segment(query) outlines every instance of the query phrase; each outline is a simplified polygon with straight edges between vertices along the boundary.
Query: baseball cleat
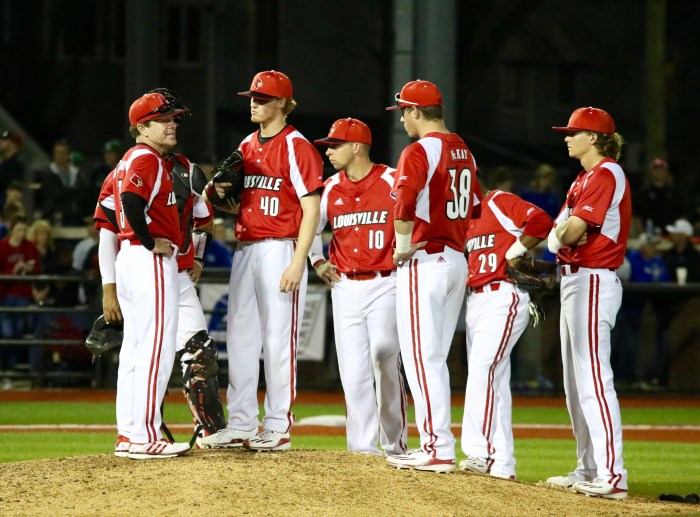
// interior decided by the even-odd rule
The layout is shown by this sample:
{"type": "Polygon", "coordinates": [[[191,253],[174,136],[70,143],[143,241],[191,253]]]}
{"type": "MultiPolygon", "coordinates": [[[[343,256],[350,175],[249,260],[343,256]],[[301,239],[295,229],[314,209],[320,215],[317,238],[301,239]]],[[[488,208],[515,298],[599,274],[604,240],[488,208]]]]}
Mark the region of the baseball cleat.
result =
{"type": "Polygon", "coordinates": [[[249,431],[243,431],[231,428],[224,428],[211,435],[199,438],[197,443],[204,448],[238,448],[242,447],[245,440],[255,437],[257,433],[257,428],[249,431]]]}
{"type": "Polygon", "coordinates": [[[245,440],[243,443],[243,447],[248,450],[261,452],[272,451],[283,451],[291,448],[291,442],[290,433],[283,433],[274,431],[270,429],[264,429],[255,435],[255,436],[245,440]]]}
{"type": "Polygon", "coordinates": [[[488,474],[490,470],[493,460],[487,459],[489,460],[476,457],[470,457],[459,462],[459,469],[463,471],[467,471],[482,474],[488,474]]]}
{"type": "Polygon", "coordinates": [[[546,484],[552,487],[561,488],[570,488],[576,483],[580,482],[584,482],[587,480],[580,477],[573,472],[565,476],[557,476],[551,477],[546,480],[546,484]]]}
{"type": "Polygon", "coordinates": [[[399,469],[409,469],[442,473],[447,473],[455,470],[455,459],[445,460],[436,458],[420,449],[414,449],[402,455],[389,456],[387,459],[388,464],[399,469]]]}
{"type": "Polygon", "coordinates": [[[617,488],[601,478],[597,478],[592,481],[577,482],[573,484],[573,489],[577,492],[582,493],[590,497],[599,497],[608,499],[621,500],[627,498],[629,490],[617,488]]]}
{"type": "Polygon", "coordinates": [[[495,478],[508,480],[513,481],[517,480],[516,479],[516,475],[514,474],[509,474],[502,472],[496,472],[491,470],[489,473],[490,476],[495,478]]]}
{"type": "Polygon", "coordinates": [[[129,449],[128,458],[139,460],[146,459],[162,459],[183,456],[190,448],[190,443],[175,443],[162,439],[156,442],[143,443],[141,444],[132,442],[129,449]]]}
{"type": "Polygon", "coordinates": [[[118,457],[128,457],[129,449],[131,444],[130,440],[126,437],[122,435],[118,435],[115,445],[115,450],[114,455],[118,457]]]}

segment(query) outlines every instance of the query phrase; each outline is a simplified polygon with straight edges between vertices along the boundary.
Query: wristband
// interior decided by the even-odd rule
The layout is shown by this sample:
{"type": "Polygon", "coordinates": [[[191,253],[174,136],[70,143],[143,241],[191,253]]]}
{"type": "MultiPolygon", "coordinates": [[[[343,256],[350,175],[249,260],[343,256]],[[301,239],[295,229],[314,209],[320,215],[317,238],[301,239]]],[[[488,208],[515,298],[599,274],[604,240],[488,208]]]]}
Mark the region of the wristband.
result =
{"type": "Polygon", "coordinates": [[[192,231],[192,243],[194,251],[194,259],[204,263],[206,254],[212,239],[212,235],[210,233],[199,230],[192,231]]]}
{"type": "Polygon", "coordinates": [[[405,234],[395,233],[396,246],[395,250],[397,254],[405,254],[410,252],[411,248],[411,243],[412,233],[405,234]]]}
{"type": "Polygon", "coordinates": [[[556,227],[553,227],[548,236],[547,243],[548,248],[551,253],[557,254],[559,250],[563,245],[559,240],[556,235],[556,227]]]}
{"type": "Polygon", "coordinates": [[[521,242],[518,238],[512,245],[507,251],[505,255],[505,259],[508,260],[516,258],[521,256],[525,254],[528,250],[521,242]]]}

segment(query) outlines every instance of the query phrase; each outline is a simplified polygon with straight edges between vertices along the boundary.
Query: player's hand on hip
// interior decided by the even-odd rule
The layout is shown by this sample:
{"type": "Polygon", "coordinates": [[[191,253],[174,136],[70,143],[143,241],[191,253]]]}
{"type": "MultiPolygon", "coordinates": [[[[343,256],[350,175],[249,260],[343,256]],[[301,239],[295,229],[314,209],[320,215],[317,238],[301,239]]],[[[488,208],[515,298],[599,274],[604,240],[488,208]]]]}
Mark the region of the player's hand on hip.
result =
{"type": "Polygon", "coordinates": [[[427,243],[427,241],[423,241],[411,245],[410,250],[406,253],[399,253],[394,250],[393,259],[394,264],[400,267],[413,256],[414,253],[419,249],[424,247],[427,243]]]}
{"type": "Polygon", "coordinates": [[[195,259],[194,264],[192,269],[188,271],[189,276],[195,286],[198,284],[203,270],[203,264],[195,259]]]}
{"type": "Polygon", "coordinates": [[[176,249],[176,246],[170,240],[165,238],[158,237],[154,239],[155,243],[154,248],[150,251],[154,254],[159,254],[163,255],[168,258],[172,257],[176,249]]]}
{"type": "Polygon", "coordinates": [[[314,268],[317,274],[323,281],[327,286],[332,287],[332,282],[339,282],[341,279],[337,272],[337,266],[329,261],[322,261],[319,265],[314,268]]]}
{"type": "Polygon", "coordinates": [[[293,261],[283,273],[280,282],[280,292],[284,293],[298,291],[306,264],[305,262],[298,264],[293,261]]]}

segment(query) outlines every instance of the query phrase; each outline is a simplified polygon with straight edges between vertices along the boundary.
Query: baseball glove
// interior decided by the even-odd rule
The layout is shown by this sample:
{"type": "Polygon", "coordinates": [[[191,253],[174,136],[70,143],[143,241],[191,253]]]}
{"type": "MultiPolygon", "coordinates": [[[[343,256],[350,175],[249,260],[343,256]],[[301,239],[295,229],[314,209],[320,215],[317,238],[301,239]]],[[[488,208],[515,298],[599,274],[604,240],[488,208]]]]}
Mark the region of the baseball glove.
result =
{"type": "Polygon", "coordinates": [[[506,272],[511,281],[524,290],[530,293],[534,293],[553,288],[556,277],[556,263],[530,258],[521,258],[515,266],[506,266],[506,272]]]}
{"type": "Polygon", "coordinates": [[[216,164],[215,168],[212,172],[212,179],[205,188],[207,199],[215,206],[227,205],[231,208],[232,202],[239,203],[244,187],[243,155],[239,150],[235,150],[230,156],[216,164]],[[216,183],[227,183],[231,184],[223,188],[224,192],[223,197],[220,197],[216,189],[216,183]]]}
{"type": "Polygon", "coordinates": [[[101,314],[95,321],[89,334],[86,339],[85,343],[87,348],[93,355],[93,361],[104,353],[114,348],[121,346],[123,339],[123,323],[107,323],[101,314]]]}

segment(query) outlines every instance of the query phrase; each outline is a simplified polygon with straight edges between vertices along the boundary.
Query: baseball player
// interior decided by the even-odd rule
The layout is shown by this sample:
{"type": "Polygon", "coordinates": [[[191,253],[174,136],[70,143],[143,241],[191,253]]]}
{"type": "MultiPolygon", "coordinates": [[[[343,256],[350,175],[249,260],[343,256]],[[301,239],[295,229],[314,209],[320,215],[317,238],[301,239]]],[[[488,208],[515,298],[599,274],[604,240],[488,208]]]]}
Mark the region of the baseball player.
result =
{"type": "Polygon", "coordinates": [[[327,138],[315,140],[316,145],[327,146],[326,157],[338,172],[326,181],[321,201],[321,217],[310,255],[311,262],[320,278],[331,288],[337,358],[346,401],[346,433],[349,452],[393,455],[406,453],[406,398],[401,371],[400,352],[396,322],[396,273],[392,258],[394,233],[392,187],[394,182],[393,169],[370,161],[369,152],[372,139],[369,127],[358,119],[347,118],[338,120],[332,125],[327,138]],[[323,255],[321,232],[329,221],[333,234],[329,249],[329,262],[323,255]]]}
{"type": "Polygon", "coordinates": [[[173,366],[178,320],[179,291],[177,253],[183,244],[171,172],[174,162],[168,158],[170,151],[176,144],[177,117],[188,110],[169,102],[161,93],[149,93],[134,101],[129,109],[130,131],[137,144],[126,152],[112,176],[112,187],[120,250],[116,260],[115,276],[118,301],[125,323],[118,375],[117,403],[118,407],[119,434],[129,440],[128,457],[134,459],[167,458],[184,455],[190,447],[188,443],[172,443],[162,438],[160,409],[173,366]],[[120,413],[130,408],[129,414],[120,413]]]}
{"type": "Polygon", "coordinates": [[[511,193],[493,189],[482,200],[480,218],[471,220],[467,234],[468,276],[466,319],[466,342],[469,369],[466,390],[461,445],[467,459],[460,462],[460,469],[507,479],[515,479],[515,463],[512,429],[512,402],[510,388],[510,353],[529,322],[529,293],[512,284],[506,272],[506,266],[517,262],[527,252],[546,238],[553,224],[551,219],[543,210],[511,193]]]}
{"type": "Polygon", "coordinates": [[[323,185],[322,159],[312,144],[287,122],[287,117],[295,107],[292,84],[285,74],[272,70],[258,73],[253,79],[250,90],[238,94],[250,98],[251,121],[259,125],[259,130],[246,137],[238,147],[244,158],[245,183],[236,224],[237,246],[230,279],[227,334],[229,386],[227,392],[228,428],[202,440],[202,444],[214,447],[242,447],[257,451],[285,450],[291,447],[290,430],[294,420],[292,407],[296,394],[296,352],[301,320],[304,310],[307,279],[306,259],[319,222],[320,190],[323,185]],[[266,390],[262,431],[258,432],[258,409],[257,392],[261,349],[264,363],[266,390]]]}
{"type": "Polygon", "coordinates": [[[622,298],[622,286],[614,271],[623,263],[631,218],[630,187],[623,170],[616,162],[621,152],[623,139],[616,131],[612,117],[601,109],[586,107],[574,110],[566,127],[553,127],[564,134],[569,156],[580,161],[583,169],[571,185],[564,205],[548,238],[548,247],[561,265],[561,313],[560,328],[564,382],[567,404],[577,444],[577,469],[567,475],[549,478],[546,483],[562,487],[571,487],[578,492],[610,499],[624,499],[628,492],[627,473],[623,465],[622,427],[618,400],[613,384],[613,374],[610,364],[611,341],[610,336],[622,298]]]}
{"type": "Polygon", "coordinates": [[[427,471],[448,472],[455,470],[455,440],[450,428],[450,384],[446,361],[466,289],[467,267],[464,251],[468,222],[481,194],[475,175],[476,165],[473,155],[459,136],[448,131],[444,123],[441,93],[435,85],[427,81],[417,80],[406,84],[396,96],[396,105],[386,109],[403,111],[401,119],[409,137],[420,139],[404,149],[398,162],[393,190],[396,246],[393,257],[397,267],[397,319],[402,360],[414,402],[421,447],[404,455],[390,457],[386,460],[393,466],[427,471]]]}
{"type": "MultiPolygon", "coordinates": [[[[179,313],[176,347],[177,352],[184,351],[181,357],[186,397],[195,422],[202,425],[202,434],[206,436],[226,426],[216,378],[216,351],[214,341],[208,336],[206,322],[195,288],[201,274],[206,245],[210,241],[213,213],[200,194],[207,181],[201,169],[181,155],[173,153],[171,157],[173,162],[172,175],[180,220],[180,227],[185,245],[178,253],[179,313]],[[210,376],[202,369],[215,369],[210,376]]],[[[122,321],[116,290],[114,264],[118,250],[117,233],[113,208],[112,179],[108,176],[102,187],[94,217],[96,227],[100,232],[99,250],[100,266],[103,283],[103,311],[106,321],[122,321]]],[[[119,401],[117,409],[119,430],[130,427],[131,401],[119,401]]],[[[120,432],[115,447],[115,455],[124,457],[128,456],[129,439],[120,432]]]]}

